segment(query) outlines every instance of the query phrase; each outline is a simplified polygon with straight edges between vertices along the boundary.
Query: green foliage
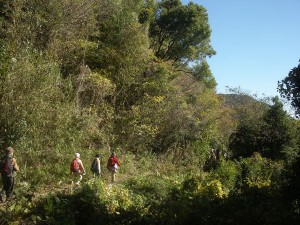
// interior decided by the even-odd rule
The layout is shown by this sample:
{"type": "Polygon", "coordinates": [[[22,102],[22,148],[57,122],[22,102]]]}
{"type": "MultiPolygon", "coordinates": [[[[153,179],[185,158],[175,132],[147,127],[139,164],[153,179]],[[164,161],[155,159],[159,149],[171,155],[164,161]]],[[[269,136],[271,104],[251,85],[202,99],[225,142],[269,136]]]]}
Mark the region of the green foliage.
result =
{"type": "MultiPolygon", "coordinates": [[[[56,64],[49,63],[35,57],[33,52],[33,55],[30,59],[28,54],[26,58],[21,55],[16,60],[9,71],[6,75],[6,79],[3,83],[3,95],[1,101],[1,109],[2,113],[1,118],[4,131],[2,133],[8,135],[3,135],[2,138],[11,139],[9,143],[5,143],[5,145],[9,144],[21,138],[26,133],[30,138],[30,133],[35,129],[43,127],[43,129],[48,129],[55,121],[52,120],[58,110],[53,110],[59,107],[52,103],[53,99],[57,99],[59,101],[62,95],[58,87],[60,82],[59,77],[54,75],[59,75],[56,64]],[[40,114],[41,111],[47,111],[47,114],[40,114]],[[12,114],[16,117],[7,117],[12,114]],[[41,73],[45,76],[40,76],[41,73]]],[[[31,140],[36,140],[33,136],[31,140]]]]}
{"type": "Polygon", "coordinates": [[[238,126],[235,132],[231,135],[229,148],[231,149],[233,153],[233,157],[248,157],[250,156],[254,153],[252,152],[261,151],[262,146],[261,145],[262,140],[261,133],[261,128],[260,121],[256,120],[255,121],[251,120],[246,120],[248,121],[242,121],[238,126]]]}
{"type": "Polygon", "coordinates": [[[5,43],[0,37],[0,93],[3,93],[3,87],[6,74],[9,68],[10,61],[13,62],[15,60],[14,58],[10,60],[9,61],[8,55],[6,53],[5,43]]]}
{"type": "Polygon", "coordinates": [[[131,1],[124,2],[126,1],[103,1],[103,5],[99,5],[99,8],[96,9],[97,23],[95,27],[96,31],[90,35],[89,39],[96,44],[95,47],[86,52],[86,62],[90,68],[98,71],[113,82],[116,87],[116,92],[113,101],[114,107],[117,111],[129,109],[139,98],[141,94],[139,90],[142,84],[142,75],[146,68],[150,53],[148,49],[148,39],[144,27],[138,21],[138,14],[143,1],[131,1]]]}
{"type": "Polygon", "coordinates": [[[149,24],[152,18],[154,17],[155,11],[157,7],[157,2],[153,0],[146,0],[145,2],[144,0],[144,5],[141,10],[139,14],[139,22],[142,24],[149,24]]]}
{"type": "Polygon", "coordinates": [[[213,177],[210,179],[216,179],[220,181],[223,187],[224,193],[227,194],[228,194],[233,191],[236,187],[237,182],[240,175],[240,171],[238,167],[235,162],[228,160],[226,160],[222,159],[219,163],[216,169],[212,172],[210,176],[213,177]]]}
{"type": "Polygon", "coordinates": [[[225,193],[223,189],[222,184],[219,180],[213,180],[206,184],[206,186],[201,190],[200,188],[200,192],[203,192],[204,197],[214,199],[219,199],[224,197],[225,195],[225,193]]]}
{"type": "Polygon", "coordinates": [[[167,65],[157,64],[153,63],[149,69],[145,72],[151,74],[150,76],[146,75],[141,84],[136,87],[139,93],[141,93],[140,99],[135,99],[137,100],[136,104],[132,106],[130,112],[125,112],[117,117],[115,131],[118,135],[115,140],[128,148],[127,149],[138,152],[143,151],[147,152],[152,150],[152,146],[155,139],[159,132],[158,128],[162,125],[163,121],[169,117],[166,106],[173,104],[166,100],[167,96],[166,96],[171,88],[169,82],[172,73],[167,65]]]}
{"type": "Polygon", "coordinates": [[[290,117],[287,113],[283,108],[283,104],[280,102],[278,98],[273,98],[273,104],[270,108],[266,113],[263,118],[267,125],[263,127],[264,133],[263,133],[265,145],[264,147],[266,150],[265,155],[274,159],[285,159],[289,163],[293,162],[296,158],[298,154],[298,148],[299,144],[297,136],[297,132],[295,124],[294,119],[290,117]]]}
{"type": "Polygon", "coordinates": [[[13,1],[11,0],[4,0],[0,2],[0,38],[2,42],[2,38],[5,38],[5,35],[6,31],[5,31],[8,26],[8,24],[12,22],[13,6],[13,1]]]}
{"type": "Polygon", "coordinates": [[[296,200],[300,198],[299,190],[300,186],[300,158],[298,157],[297,159],[292,165],[291,169],[288,171],[287,176],[287,180],[284,184],[283,192],[286,194],[287,198],[291,199],[298,208],[299,208],[298,200],[296,200]]]}
{"type": "Polygon", "coordinates": [[[278,82],[278,88],[277,88],[280,93],[282,97],[288,99],[291,103],[292,106],[295,107],[296,113],[296,115],[300,115],[300,105],[299,98],[300,94],[299,90],[300,80],[299,81],[300,73],[300,64],[298,64],[298,66],[290,70],[287,77],[284,79],[278,82]]]}
{"type": "Polygon", "coordinates": [[[15,200],[0,204],[0,224],[209,224],[256,224],[281,224],[287,217],[290,224],[297,224],[299,216],[299,206],[296,194],[285,200],[282,187],[295,191],[298,186],[297,167],[290,169],[298,153],[297,123],[283,112],[281,104],[275,99],[271,106],[246,96],[221,104],[222,98],[215,93],[216,84],[205,58],[215,53],[210,44],[210,31],[207,12],[202,6],[192,3],[184,5],[178,0],[148,1],[138,0],[68,0],[38,1],[16,0],[10,9],[10,1],[1,1],[0,6],[1,27],[0,54],[0,145],[3,150],[10,144],[14,147],[20,170],[16,177],[15,200]],[[75,151],[80,153],[87,169],[95,154],[100,152],[103,176],[97,180],[92,179],[89,170],[83,179],[81,188],[70,186],[69,165],[75,151]],[[254,151],[260,151],[263,157],[256,155],[236,161],[215,158],[209,172],[203,169],[211,157],[210,150],[214,148],[223,151],[227,150],[228,136],[241,120],[232,143],[235,156],[251,156],[254,151]],[[115,184],[108,183],[110,173],[105,169],[107,157],[112,150],[117,152],[121,163],[115,184]],[[188,62],[198,62],[191,69],[188,62]],[[284,181],[288,181],[291,185],[283,186],[284,181]]]}
{"type": "Polygon", "coordinates": [[[207,87],[211,89],[215,89],[217,85],[217,83],[210,70],[209,66],[207,62],[204,61],[200,64],[195,64],[197,65],[193,66],[192,71],[193,76],[198,80],[204,83],[207,87]]]}
{"type": "MultiPolygon", "coordinates": [[[[140,0],[122,1],[61,1],[31,3],[19,0],[12,15],[16,23],[10,24],[6,34],[7,54],[16,59],[15,66],[5,76],[14,72],[17,77],[21,75],[20,68],[24,67],[27,74],[31,74],[34,79],[24,76],[28,83],[28,89],[17,92],[25,98],[14,102],[15,105],[31,105],[32,109],[23,109],[15,114],[19,119],[10,118],[3,127],[3,146],[15,143],[22,149],[26,149],[26,156],[31,155],[34,150],[39,157],[49,151],[55,151],[56,159],[61,161],[62,153],[77,146],[92,148],[99,148],[104,145],[124,145],[128,149],[138,149],[149,151],[164,152],[172,148],[185,149],[194,141],[198,139],[200,130],[203,130],[206,122],[206,112],[215,106],[204,106],[204,115],[195,115],[197,102],[202,107],[202,100],[196,99],[197,93],[187,96],[180,96],[176,89],[180,84],[173,87],[173,79],[181,75],[170,62],[159,62],[152,54],[152,49],[149,50],[148,23],[140,23],[141,8],[148,9],[150,18],[155,15],[156,2],[151,1],[145,2],[140,0]],[[47,98],[41,94],[44,85],[47,89],[49,98],[43,100],[43,104],[39,104],[36,99],[47,98]],[[160,98],[165,100],[160,102],[156,107],[160,113],[150,115],[151,107],[155,105],[160,98]],[[28,90],[32,88],[37,90],[32,93],[28,90]],[[16,45],[20,52],[16,51],[16,45]],[[180,121],[174,121],[178,117],[180,121]],[[198,122],[203,119],[203,123],[198,122]]],[[[193,4],[186,8],[177,2],[178,12],[189,15],[190,26],[197,25],[196,28],[203,25],[209,31],[206,15],[202,22],[201,16],[206,14],[204,8],[193,4]]],[[[207,51],[199,47],[188,54],[207,55],[207,51]]],[[[209,35],[202,35],[201,46],[205,42],[209,47],[209,35]]],[[[15,89],[14,84],[8,84],[2,93],[8,92],[9,88],[15,89]]],[[[186,37],[186,45],[191,44],[194,40],[186,37]]],[[[196,73],[200,76],[205,76],[206,70],[196,73]]],[[[167,0],[162,7],[169,7],[167,0]]],[[[8,108],[2,119],[9,113],[8,108]]]]}
{"type": "Polygon", "coordinates": [[[255,153],[252,157],[248,158],[242,159],[239,163],[241,174],[241,179],[240,181],[242,185],[247,188],[271,188],[276,186],[272,184],[280,186],[284,180],[282,180],[284,170],[284,166],[283,162],[274,162],[269,159],[261,157],[260,153],[255,153]]]}
{"type": "Polygon", "coordinates": [[[133,120],[129,127],[128,131],[135,141],[135,145],[139,150],[141,143],[145,146],[157,152],[164,152],[172,148],[177,150],[189,148],[196,141],[201,140],[209,145],[216,131],[216,118],[220,114],[217,109],[219,102],[215,94],[203,87],[201,83],[196,81],[192,76],[183,75],[179,75],[172,80],[173,88],[169,87],[167,92],[159,95],[153,96],[146,95],[141,104],[133,108],[133,120]],[[189,84],[193,83],[192,89],[189,84]]]}
{"type": "Polygon", "coordinates": [[[298,148],[297,129],[295,120],[288,115],[283,109],[283,105],[278,98],[273,98],[273,104],[263,113],[262,117],[246,119],[241,120],[237,128],[236,132],[231,135],[230,143],[230,147],[233,152],[234,157],[249,157],[255,152],[260,152],[262,156],[274,159],[284,159],[288,163],[294,162],[298,154],[298,148]]]}
{"type": "Polygon", "coordinates": [[[208,142],[202,140],[198,140],[193,143],[192,148],[196,156],[199,161],[200,165],[204,165],[207,160],[208,160],[209,156],[209,154],[211,147],[208,142]]]}
{"type": "Polygon", "coordinates": [[[134,193],[145,197],[150,205],[154,204],[159,204],[162,199],[166,198],[174,184],[176,184],[176,180],[172,180],[172,178],[170,177],[164,176],[160,174],[155,174],[157,175],[147,175],[146,179],[139,176],[133,179],[128,181],[126,184],[127,187],[131,189],[134,193]]]}
{"type": "Polygon", "coordinates": [[[15,202],[14,200],[9,202],[1,203],[0,206],[0,213],[1,217],[0,222],[4,224],[18,224],[23,223],[23,219],[25,219],[26,215],[30,215],[34,209],[35,208],[35,204],[36,203],[32,202],[32,198],[34,195],[34,188],[33,188],[25,182],[21,182],[18,186],[14,191],[17,196],[15,202]]]}
{"type": "Polygon", "coordinates": [[[210,56],[216,53],[209,44],[210,40],[210,35],[211,31],[208,22],[208,17],[205,8],[191,2],[187,5],[183,5],[179,0],[164,0],[159,3],[155,15],[150,24],[149,33],[151,40],[151,48],[153,49],[156,56],[164,60],[172,60],[176,62],[184,64],[192,61],[203,60],[206,56],[210,56]]]}
{"type": "MultiPolygon", "coordinates": [[[[248,224],[258,223],[266,224],[270,221],[274,224],[284,224],[283,221],[288,220],[291,225],[297,224],[300,215],[294,209],[291,201],[284,199],[276,189],[272,189],[270,184],[274,185],[274,174],[279,172],[279,167],[270,160],[264,159],[258,155],[254,158],[245,159],[239,164],[245,168],[244,186],[232,187],[237,174],[237,167],[233,161],[222,161],[212,175],[199,176],[195,174],[187,175],[181,172],[186,168],[177,165],[176,170],[168,171],[161,170],[162,166],[157,164],[160,174],[146,167],[142,167],[131,176],[124,174],[126,180],[120,180],[114,184],[107,184],[105,177],[100,180],[90,180],[84,183],[82,187],[71,191],[52,192],[47,189],[47,194],[34,199],[30,193],[40,193],[30,187],[24,196],[26,201],[18,201],[11,207],[9,217],[2,217],[2,221],[11,221],[11,218],[16,218],[24,224],[48,223],[53,224],[94,224],[100,222],[106,224],[139,224],[143,223],[152,224],[248,224]],[[270,179],[272,183],[265,183],[270,179]],[[231,185],[232,190],[228,190],[231,185]]],[[[146,157],[136,158],[136,165],[142,164],[146,157]]],[[[155,165],[156,159],[149,157],[148,164],[155,165]]],[[[129,159],[125,164],[132,163],[129,159]]],[[[18,192],[18,196],[23,194],[18,192]]]]}

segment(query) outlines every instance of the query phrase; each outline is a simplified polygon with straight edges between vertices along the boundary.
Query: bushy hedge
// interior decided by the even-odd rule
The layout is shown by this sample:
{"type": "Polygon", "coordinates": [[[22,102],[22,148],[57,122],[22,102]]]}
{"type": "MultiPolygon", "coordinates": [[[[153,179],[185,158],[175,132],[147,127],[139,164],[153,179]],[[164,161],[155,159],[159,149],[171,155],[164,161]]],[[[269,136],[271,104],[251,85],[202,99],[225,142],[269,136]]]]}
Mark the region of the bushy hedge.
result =
{"type": "MultiPolygon", "coordinates": [[[[108,183],[109,179],[105,176],[98,180],[88,179],[78,188],[64,185],[51,191],[44,189],[44,191],[38,190],[24,184],[19,184],[17,200],[0,207],[0,213],[6,213],[2,221],[30,224],[148,224],[201,224],[205,225],[212,224],[286,224],[297,225],[300,215],[294,201],[287,199],[275,181],[278,177],[277,164],[257,155],[239,162],[229,161],[222,161],[215,170],[209,173],[184,173],[185,166],[177,166],[177,170],[164,172],[157,163],[157,159],[149,157],[148,164],[157,165],[156,169],[151,170],[147,167],[142,167],[129,176],[120,170],[117,183],[113,184],[108,183]],[[239,168],[242,164],[246,170],[242,173],[239,168]],[[263,170],[270,171],[273,167],[273,173],[267,173],[263,170]]],[[[124,167],[130,166],[125,163],[124,167]]]]}

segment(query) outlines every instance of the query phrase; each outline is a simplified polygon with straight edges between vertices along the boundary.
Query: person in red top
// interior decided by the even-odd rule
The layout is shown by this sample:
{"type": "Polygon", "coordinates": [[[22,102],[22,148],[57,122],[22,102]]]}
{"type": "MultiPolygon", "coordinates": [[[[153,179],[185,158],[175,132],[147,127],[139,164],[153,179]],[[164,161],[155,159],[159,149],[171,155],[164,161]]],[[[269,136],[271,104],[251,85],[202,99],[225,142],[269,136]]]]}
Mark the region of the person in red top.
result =
{"type": "Polygon", "coordinates": [[[112,153],[108,160],[107,164],[107,168],[111,173],[111,179],[112,183],[115,182],[116,175],[118,168],[119,166],[120,168],[120,164],[118,159],[115,153],[113,151],[112,153]]]}
{"type": "Polygon", "coordinates": [[[83,177],[86,173],[85,168],[84,168],[82,160],[80,159],[80,155],[79,153],[75,153],[75,157],[72,161],[70,167],[70,174],[74,176],[72,183],[72,184],[74,183],[79,186],[81,181],[83,177]]]}

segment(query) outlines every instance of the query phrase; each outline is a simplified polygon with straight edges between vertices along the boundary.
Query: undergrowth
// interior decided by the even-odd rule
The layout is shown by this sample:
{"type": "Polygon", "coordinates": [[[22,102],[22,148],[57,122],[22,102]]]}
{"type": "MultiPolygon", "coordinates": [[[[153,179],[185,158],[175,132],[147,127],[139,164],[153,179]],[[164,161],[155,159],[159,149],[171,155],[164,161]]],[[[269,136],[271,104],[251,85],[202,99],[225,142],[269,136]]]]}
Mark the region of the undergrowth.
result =
{"type": "Polygon", "coordinates": [[[183,165],[174,165],[169,159],[164,161],[154,156],[132,161],[133,155],[127,154],[125,159],[122,155],[119,160],[123,163],[117,176],[117,182],[112,185],[109,181],[109,173],[103,168],[103,176],[99,179],[93,179],[91,174],[87,174],[82,183],[82,187],[73,187],[67,180],[54,182],[50,184],[33,184],[22,182],[17,183],[16,194],[16,199],[0,206],[1,224],[124,224],[169,224],[256,224],[296,224],[299,219],[299,212],[295,210],[295,206],[285,199],[283,194],[267,185],[261,186],[254,183],[261,184],[261,179],[272,180],[272,175],[260,176],[258,180],[252,179],[251,183],[247,182],[254,176],[255,171],[263,175],[261,170],[268,166],[272,167],[269,162],[261,160],[260,164],[256,164],[255,170],[251,170],[253,164],[242,162],[247,168],[248,174],[239,174],[237,168],[240,162],[220,161],[215,169],[209,172],[203,172],[198,168],[188,168],[183,165]],[[168,166],[174,170],[167,170],[168,166]]]}

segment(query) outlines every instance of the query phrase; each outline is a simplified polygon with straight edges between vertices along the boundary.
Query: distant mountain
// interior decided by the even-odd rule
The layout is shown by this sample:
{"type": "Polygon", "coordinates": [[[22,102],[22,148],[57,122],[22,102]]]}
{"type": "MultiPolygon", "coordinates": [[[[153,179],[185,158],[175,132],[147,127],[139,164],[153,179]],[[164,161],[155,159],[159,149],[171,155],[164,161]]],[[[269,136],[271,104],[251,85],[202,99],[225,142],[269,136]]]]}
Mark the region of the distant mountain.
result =
{"type": "Polygon", "coordinates": [[[242,113],[241,115],[244,113],[248,114],[250,113],[256,116],[261,115],[269,109],[270,105],[266,102],[262,100],[256,99],[256,98],[246,94],[219,94],[220,98],[223,99],[223,107],[226,108],[230,108],[238,111],[242,113]]]}
{"type": "Polygon", "coordinates": [[[246,105],[258,103],[261,103],[253,97],[245,94],[217,94],[223,99],[223,103],[225,107],[232,107],[234,108],[242,105],[246,105]]]}

